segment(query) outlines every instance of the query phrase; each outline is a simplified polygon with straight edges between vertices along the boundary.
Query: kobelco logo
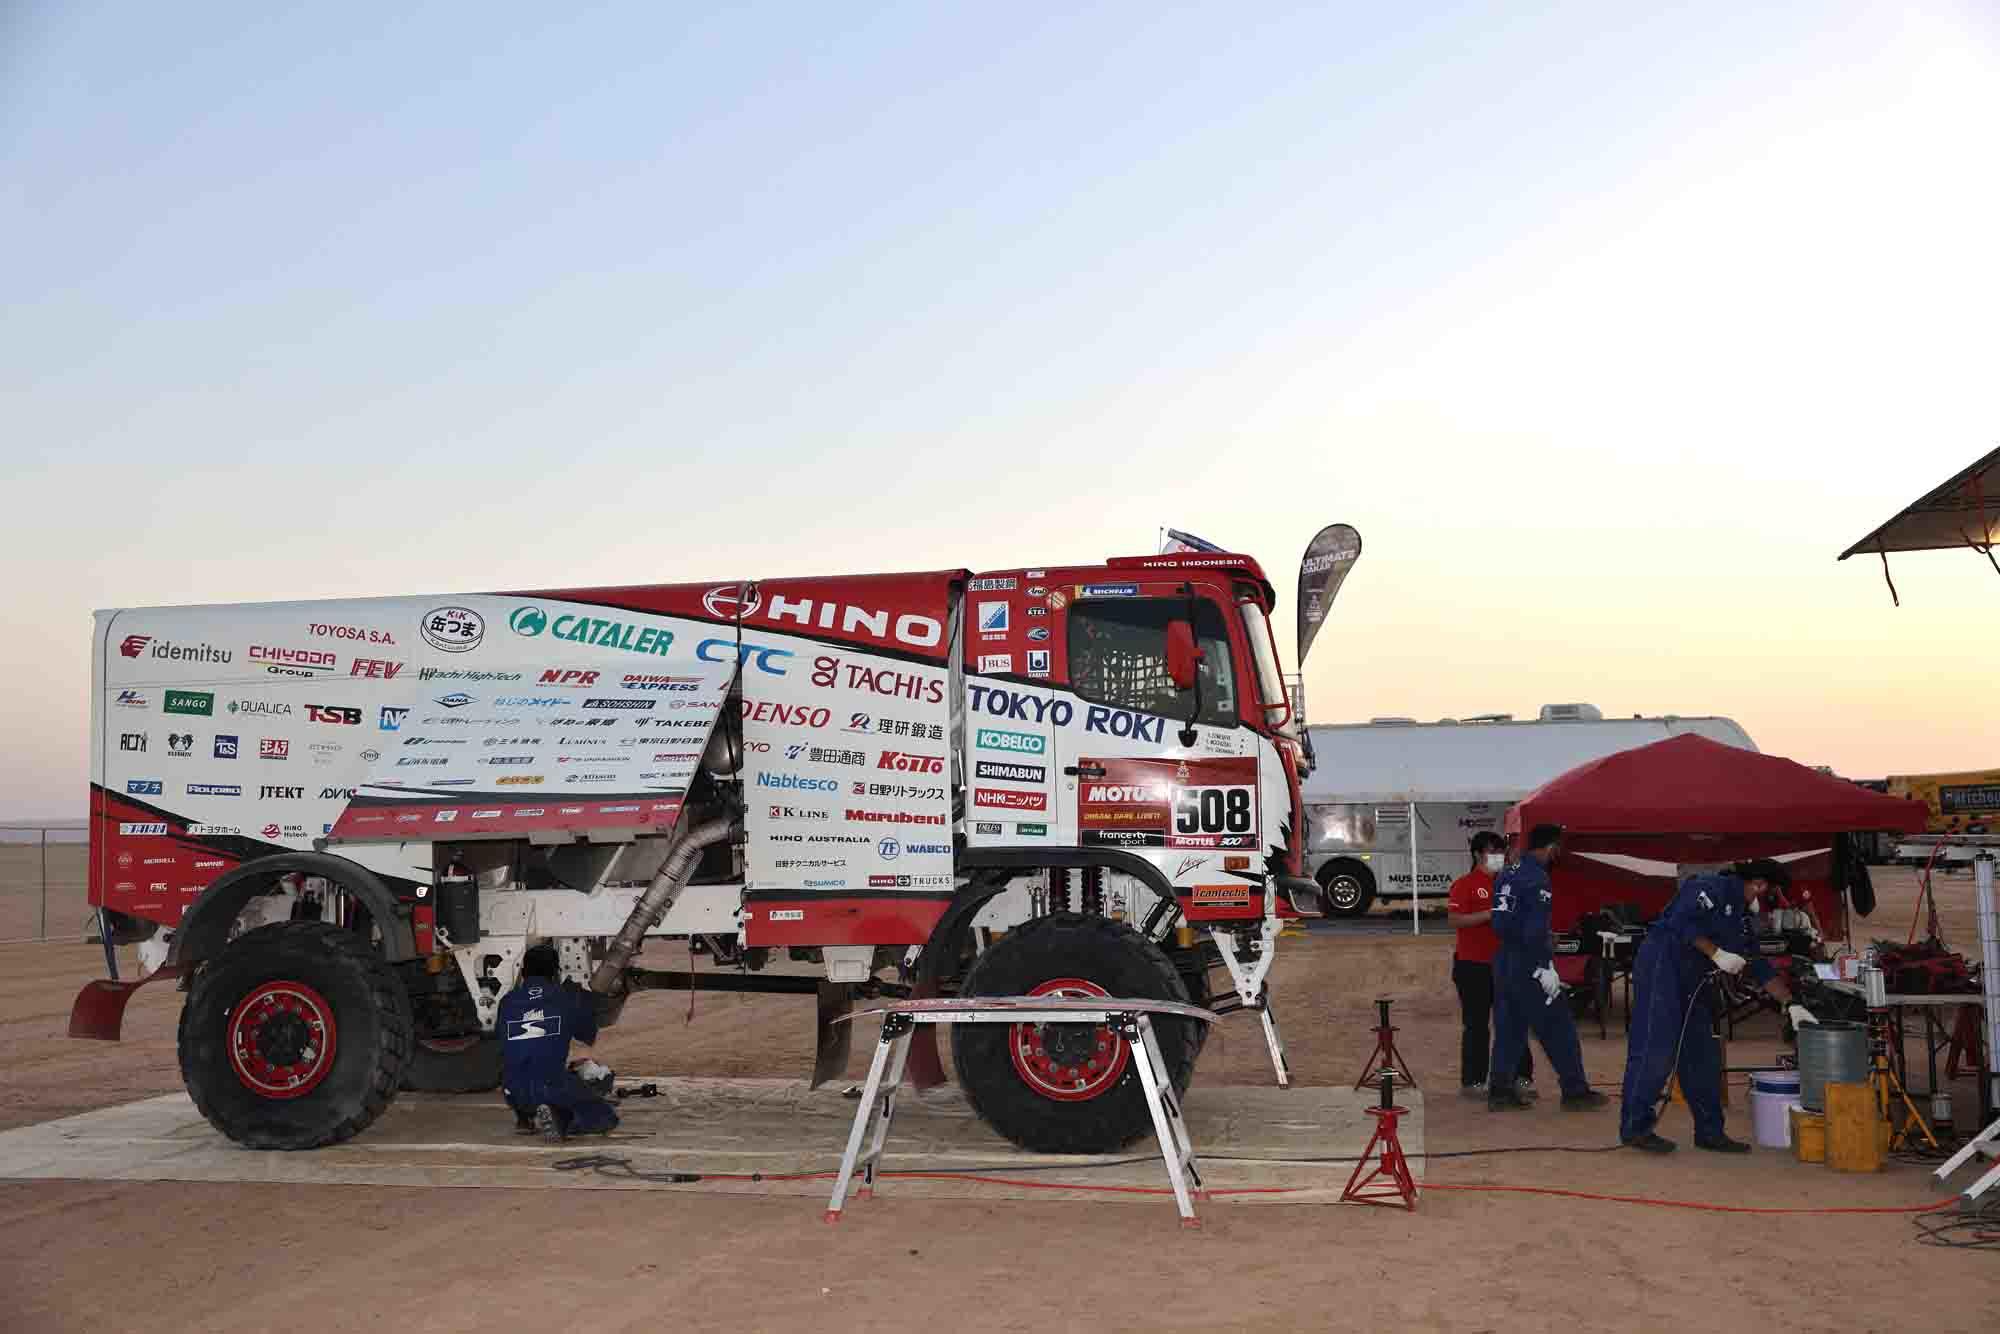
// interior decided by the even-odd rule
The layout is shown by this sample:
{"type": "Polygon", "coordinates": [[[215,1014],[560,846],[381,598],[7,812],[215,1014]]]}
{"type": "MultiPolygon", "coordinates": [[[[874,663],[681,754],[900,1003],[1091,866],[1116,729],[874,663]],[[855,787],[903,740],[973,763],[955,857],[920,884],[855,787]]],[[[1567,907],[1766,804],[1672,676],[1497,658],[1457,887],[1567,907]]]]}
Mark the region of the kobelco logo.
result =
{"type": "Polygon", "coordinates": [[[509,627],[516,633],[526,637],[535,637],[540,635],[546,630],[548,622],[547,614],[537,606],[525,606],[514,610],[509,619],[509,627]]]}
{"type": "Polygon", "coordinates": [[[748,586],[747,595],[738,595],[745,586],[731,585],[709,590],[703,597],[703,605],[710,615],[724,621],[746,620],[756,613],[762,603],[761,593],[752,585],[748,586]]]}

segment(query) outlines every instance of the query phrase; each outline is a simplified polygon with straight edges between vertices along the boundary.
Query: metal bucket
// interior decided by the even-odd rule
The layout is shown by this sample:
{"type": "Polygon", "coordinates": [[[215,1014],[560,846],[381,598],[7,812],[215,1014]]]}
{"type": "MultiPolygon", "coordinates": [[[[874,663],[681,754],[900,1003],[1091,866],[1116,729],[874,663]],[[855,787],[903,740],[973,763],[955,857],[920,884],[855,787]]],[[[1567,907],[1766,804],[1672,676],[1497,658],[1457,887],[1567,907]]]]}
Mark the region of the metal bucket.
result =
{"type": "Polygon", "coordinates": [[[1801,1104],[1808,1110],[1822,1113],[1825,1108],[1824,1090],[1827,1083],[1856,1083],[1866,1081],[1870,1068],[1868,1033],[1865,1025],[1852,1022],[1831,1021],[1799,1027],[1798,1045],[1801,1104]]]}

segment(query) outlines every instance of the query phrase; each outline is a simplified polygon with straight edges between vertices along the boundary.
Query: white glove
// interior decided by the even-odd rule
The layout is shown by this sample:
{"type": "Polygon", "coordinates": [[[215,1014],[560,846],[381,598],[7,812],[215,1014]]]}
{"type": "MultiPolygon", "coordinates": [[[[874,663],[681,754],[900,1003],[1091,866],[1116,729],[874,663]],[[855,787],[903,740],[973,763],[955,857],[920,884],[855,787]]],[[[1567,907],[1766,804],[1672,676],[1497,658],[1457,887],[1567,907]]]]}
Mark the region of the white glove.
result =
{"type": "Polygon", "coordinates": [[[594,1084],[610,1079],[613,1073],[611,1069],[593,1059],[586,1059],[575,1066],[575,1072],[584,1082],[594,1084]]]}
{"type": "Polygon", "coordinates": [[[1531,975],[1541,986],[1548,1001],[1553,1001],[1562,991],[1563,985],[1558,975],[1551,965],[1537,970],[1531,975]]]}
{"type": "Polygon", "coordinates": [[[1732,976],[1739,975],[1746,966],[1746,959],[1742,956],[1717,946],[1710,958],[1712,962],[1719,970],[1732,976]]]}
{"type": "Polygon", "coordinates": [[[1819,1022],[1814,1014],[1801,1004],[1793,1004],[1788,1007],[1787,1014],[1795,1028],[1801,1028],[1806,1025],[1815,1025],[1819,1022]]]}

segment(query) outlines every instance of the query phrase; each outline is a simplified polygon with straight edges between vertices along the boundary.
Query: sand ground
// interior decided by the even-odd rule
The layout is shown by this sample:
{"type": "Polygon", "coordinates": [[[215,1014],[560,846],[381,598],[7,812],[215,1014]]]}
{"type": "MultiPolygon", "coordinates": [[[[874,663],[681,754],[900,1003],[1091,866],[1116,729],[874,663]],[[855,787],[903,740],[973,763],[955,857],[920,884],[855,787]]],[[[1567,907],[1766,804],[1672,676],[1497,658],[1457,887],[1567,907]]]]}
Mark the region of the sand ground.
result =
{"type": "MultiPolygon", "coordinates": [[[[1612,1323],[1623,1329],[1807,1327],[1989,1331],[2000,1327],[2000,1256],[1920,1247],[1906,1217],[1732,1215],[1598,1201],[1443,1189],[1499,1183],[1746,1206],[1910,1205],[1944,1195],[1923,1168],[1899,1163],[1876,1177],[1840,1176],[1771,1151],[1729,1160],[1686,1148],[1662,1160],[1621,1151],[1432,1159],[1418,1213],[1352,1207],[1210,1204],[1203,1231],[1182,1233],[1161,1200],[1099,1203],[885,1199],[828,1228],[810,1201],[628,1193],[94,1182],[0,1183],[0,1295],[7,1329],[462,1329],[516,1320],[525,1314],[603,1330],[686,1329],[1280,1329],[1331,1326],[1520,1331],[1612,1323]]],[[[1306,1085],[1351,1082],[1371,1049],[1372,997],[1395,996],[1402,1049],[1426,1087],[1430,1152],[1527,1145],[1608,1146],[1616,1112],[1495,1114],[1456,1097],[1456,1003],[1449,984],[1449,937],[1317,934],[1285,944],[1273,979],[1296,1076],[1306,1085]]],[[[178,1088],[172,1041],[179,998],[163,985],[138,994],[119,1045],[74,1042],[62,1036],[71,996],[102,964],[95,948],[55,944],[0,947],[0,1128],[37,1122],[178,1088]]],[[[623,1070],[718,1075],[794,1073],[809,1063],[810,1007],[790,998],[699,996],[690,1026],[684,996],[641,996],[601,1048],[623,1070]]],[[[1226,1020],[1202,1057],[1202,1082],[1255,1084],[1269,1077],[1253,1022],[1226,1020]]],[[[1916,900],[1911,876],[1890,871],[1878,879],[1884,904],[1860,935],[1902,938],[1916,900]]],[[[1625,1046],[1616,1016],[1604,1041],[1585,1024],[1585,1060],[1593,1081],[1616,1091],[1625,1046]]],[[[1964,949],[1974,943],[1968,879],[1939,880],[1946,937],[1964,949]]],[[[1730,1063],[1749,1064],[1777,1047],[1771,1019],[1741,1029],[1730,1063]]],[[[1673,1111],[1662,1130],[1687,1139],[1685,1113],[1673,1111]]],[[[1739,1089],[1731,1126],[1748,1133],[1739,1089]]]]}

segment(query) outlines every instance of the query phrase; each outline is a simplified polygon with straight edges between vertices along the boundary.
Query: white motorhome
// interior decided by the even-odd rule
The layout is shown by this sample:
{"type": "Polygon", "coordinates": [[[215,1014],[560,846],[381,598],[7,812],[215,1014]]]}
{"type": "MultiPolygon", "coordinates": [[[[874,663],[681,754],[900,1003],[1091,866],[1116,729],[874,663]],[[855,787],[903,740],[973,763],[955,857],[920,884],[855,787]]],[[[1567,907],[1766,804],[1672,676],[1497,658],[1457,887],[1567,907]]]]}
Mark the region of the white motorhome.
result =
{"type": "Polygon", "coordinates": [[[1468,866],[1468,841],[1480,830],[1500,831],[1508,807],[1552,778],[1593,759],[1689,732],[1750,751],[1758,749],[1741,726],[1729,718],[1663,716],[1608,720],[1589,704],[1546,704],[1531,722],[1498,713],[1422,724],[1407,718],[1378,718],[1366,723],[1309,727],[1315,766],[1302,787],[1308,833],[1307,868],[1322,887],[1329,915],[1359,916],[1378,899],[1411,898],[1442,898],[1468,866]]]}

